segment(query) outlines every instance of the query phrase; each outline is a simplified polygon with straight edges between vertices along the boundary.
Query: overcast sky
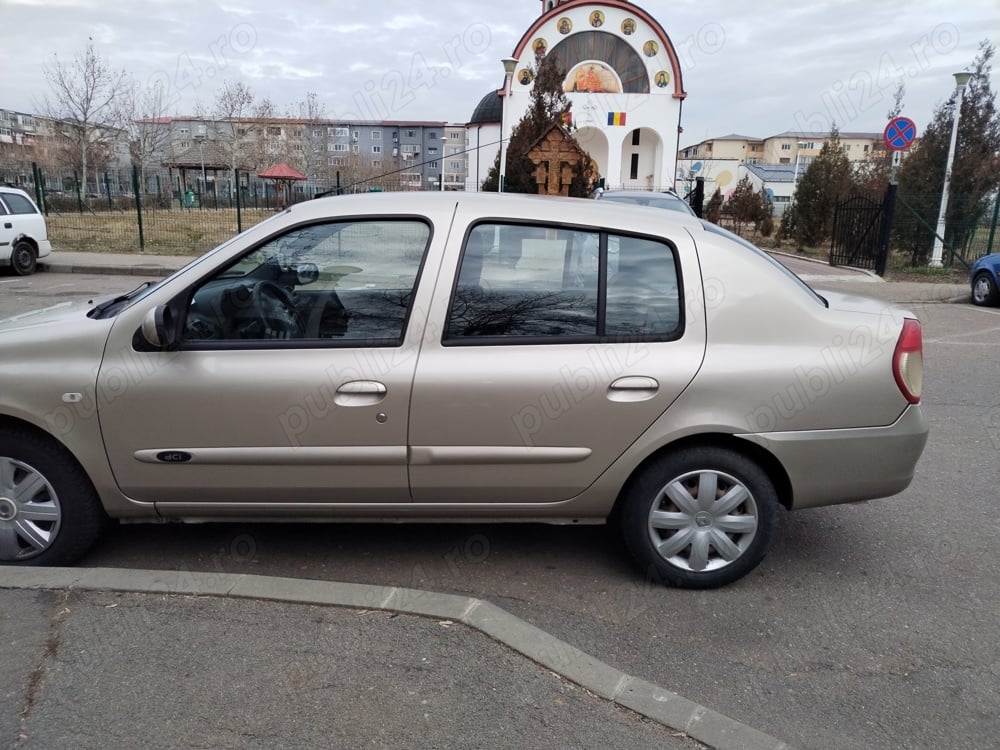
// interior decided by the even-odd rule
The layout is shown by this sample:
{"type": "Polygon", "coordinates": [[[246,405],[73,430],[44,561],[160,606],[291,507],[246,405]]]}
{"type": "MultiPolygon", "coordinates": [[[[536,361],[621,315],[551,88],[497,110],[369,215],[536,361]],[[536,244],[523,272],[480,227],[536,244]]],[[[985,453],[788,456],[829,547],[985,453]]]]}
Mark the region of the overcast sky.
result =
{"type": "MultiPolygon", "coordinates": [[[[92,39],[99,53],[140,80],[162,80],[170,86],[177,113],[192,113],[199,101],[208,106],[223,79],[242,79],[258,97],[269,97],[281,110],[315,91],[330,117],[466,121],[482,95],[503,83],[501,61],[540,12],[539,0],[492,2],[385,0],[380,2],[295,0],[0,0],[0,108],[34,112],[47,90],[42,68],[56,54],[68,60],[92,39]]],[[[934,107],[953,92],[952,73],[970,64],[982,39],[1000,39],[1000,3],[995,0],[953,0],[944,3],[915,0],[813,1],[645,0],[639,4],[660,21],[680,54],[687,99],[684,105],[682,146],[734,132],[763,138],[786,130],[827,130],[834,119],[842,131],[882,131],[897,80],[905,82],[904,113],[924,127],[934,107]]],[[[996,70],[991,85],[1000,89],[996,70]]]]}

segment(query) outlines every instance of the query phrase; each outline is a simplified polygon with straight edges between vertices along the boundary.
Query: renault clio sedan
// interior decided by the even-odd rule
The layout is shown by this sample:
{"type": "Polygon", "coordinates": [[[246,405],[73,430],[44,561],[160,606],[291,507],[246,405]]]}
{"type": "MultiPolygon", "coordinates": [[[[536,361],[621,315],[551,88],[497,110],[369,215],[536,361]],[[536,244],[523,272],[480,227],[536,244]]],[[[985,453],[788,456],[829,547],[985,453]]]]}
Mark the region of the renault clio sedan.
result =
{"type": "Polygon", "coordinates": [[[686,214],[598,201],[488,194],[385,194],[326,198],[298,204],[236,237],[164,280],[93,304],[23,314],[0,324],[0,559],[9,564],[63,564],[79,558],[96,541],[108,517],[133,521],[259,521],[534,522],[617,525],[642,572],[674,586],[704,588],[730,583],[753,569],[765,555],[782,512],[893,495],[909,485],[929,431],[921,408],[922,326],[910,313],[861,297],[816,292],[751,244],[686,214]]]}

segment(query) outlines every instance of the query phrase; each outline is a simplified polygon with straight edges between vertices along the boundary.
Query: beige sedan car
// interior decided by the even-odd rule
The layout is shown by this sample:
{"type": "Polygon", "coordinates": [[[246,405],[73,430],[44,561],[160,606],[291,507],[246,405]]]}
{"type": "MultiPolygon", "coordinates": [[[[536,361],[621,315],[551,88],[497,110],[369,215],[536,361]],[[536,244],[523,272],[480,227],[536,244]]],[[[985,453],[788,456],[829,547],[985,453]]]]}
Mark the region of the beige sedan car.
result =
{"type": "Polygon", "coordinates": [[[714,226],[683,214],[611,203],[504,195],[409,193],[335,197],[299,204],[243,233],[154,286],[94,304],[26,314],[0,323],[0,560],[16,565],[73,562],[93,545],[108,517],[127,520],[347,520],[616,523],[643,573],[678,587],[715,587],[742,577],[764,557],[781,512],[892,495],[908,487],[928,433],[921,407],[922,347],[920,323],[906,312],[860,297],[816,293],[760,250],[714,226]]]}

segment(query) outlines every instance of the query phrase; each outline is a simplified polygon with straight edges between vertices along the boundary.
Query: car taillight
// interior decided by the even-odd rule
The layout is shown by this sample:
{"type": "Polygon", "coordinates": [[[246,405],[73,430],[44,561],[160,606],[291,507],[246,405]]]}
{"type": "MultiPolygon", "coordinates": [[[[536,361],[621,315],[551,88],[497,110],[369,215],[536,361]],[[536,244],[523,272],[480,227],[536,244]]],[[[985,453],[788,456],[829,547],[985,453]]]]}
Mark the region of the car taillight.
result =
{"type": "Polygon", "coordinates": [[[921,398],[923,374],[922,339],[922,330],[919,321],[906,317],[893,356],[893,373],[897,384],[904,397],[912,404],[919,403],[921,398]]]}

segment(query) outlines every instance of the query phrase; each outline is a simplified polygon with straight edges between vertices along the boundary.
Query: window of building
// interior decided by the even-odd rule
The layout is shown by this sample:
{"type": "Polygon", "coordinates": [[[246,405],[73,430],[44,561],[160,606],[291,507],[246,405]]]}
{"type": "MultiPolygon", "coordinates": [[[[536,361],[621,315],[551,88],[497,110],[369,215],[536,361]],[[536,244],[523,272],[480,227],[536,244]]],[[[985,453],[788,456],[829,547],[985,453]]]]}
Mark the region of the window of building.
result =
{"type": "Polygon", "coordinates": [[[178,133],[181,135],[189,135],[191,129],[184,127],[178,129],[178,133]]]}
{"type": "Polygon", "coordinates": [[[181,149],[187,149],[191,147],[191,142],[189,141],[183,140],[178,142],[177,146],[181,149]]]}
{"type": "Polygon", "coordinates": [[[640,146],[640,132],[638,129],[632,132],[632,146],[640,146]]]}
{"type": "Polygon", "coordinates": [[[374,145],[370,148],[372,149],[372,153],[376,154],[380,154],[382,151],[382,146],[380,145],[374,145]]]}
{"type": "Polygon", "coordinates": [[[482,224],[468,235],[457,282],[453,292],[444,340],[446,344],[522,343],[531,338],[543,343],[577,342],[581,339],[603,341],[665,340],[678,337],[683,323],[674,252],[667,243],[649,239],[543,226],[482,224]],[[606,294],[599,305],[602,285],[606,294]]]}
{"type": "Polygon", "coordinates": [[[376,168],[381,168],[382,164],[381,160],[373,160],[371,163],[372,167],[378,169],[376,168]]]}
{"type": "Polygon", "coordinates": [[[418,152],[419,147],[415,144],[402,144],[402,153],[414,153],[418,152]]]}
{"type": "Polygon", "coordinates": [[[437,161],[430,161],[427,166],[431,169],[438,169],[439,167],[439,162],[437,161]]]}
{"type": "Polygon", "coordinates": [[[371,139],[374,140],[381,140],[382,138],[382,131],[378,130],[375,130],[371,131],[371,139]]]}
{"type": "Polygon", "coordinates": [[[413,130],[406,130],[405,133],[406,137],[411,137],[409,138],[415,137],[415,131],[413,130]]]}
{"type": "Polygon", "coordinates": [[[342,157],[330,157],[328,161],[330,166],[344,166],[346,163],[346,159],[342,157]]]}
{"type": "Polygon", "coordinates": [[[427,148],[427,153],[430,154],[437,154],[438,150],[436,146],[431,146],[427,148]]]}
{"type": "Polygon", "coordinates": [[[328,128],[328,133],[336,137],[347,137],[349,134],[349,129],[345,127],[335,127],[331,128],[328,128]]]}
{"type": "Polygon", "coordinates": [[[353,141],[358,139],[360,135],[360,131],[358,130],[354,130],[352,134],[353,141]]]}
{"type": "Polygon", "coordinates": [[[869,145],[867,144],[866,143],[863,147],[863,151],[864,153],[868,153],[869,151],[869,145]]]}
{"type": "Polygon", "coordinates": [[[781,146],[781,150],[786,151],[791,150],[791,144],[787,143],[782,143],[781,146]]]}
{"type": "Polygon", "coordinates": [[[748,165],[749,164],[754,165],[760,163],[760,158],[758,157],[750,157],[746,160],[748,165]]]}
{"type": "Polygon", "coordinates": [[[451,161],[449,164],[449,168],[452,170],[461,170],[464,164],[460,161],[451,161]]]}
{"type": "Polygon", "coordinates": [[[352,152],[356,154],[358,154],[360,150],[358,144],[354,144],[353,146],[352,144],[352,152]]]}
{"type": "Polygon", "coordinates": [[[321,128],[316,128],[312,130],[312,132],[313,137],[320,138],[323,136],[323,132],[321,128]]]}
{"type": "Polygon", "coordinates": [[[327,143],[327,151],[340,152],[347,152],[348,148],[347,144],[341,143],[327,143]]]}
{"type": "Polygon", "coordinates": [[[429,132],[427,136],[429,140],[437,140],[437,137],[436,132],[431,131],[433,132],[429,132]]]}
{"type": "Polygon", "coordinates": [[[638,179],[639,163],[639,154],[632,154],[630,164],[630,179],[638,179]]]}
{"type": "Polygon", "coordinates": [[[279,126],[267,126],[267,135],[272,136],[282,136],[282,128],[279,126]]]}

